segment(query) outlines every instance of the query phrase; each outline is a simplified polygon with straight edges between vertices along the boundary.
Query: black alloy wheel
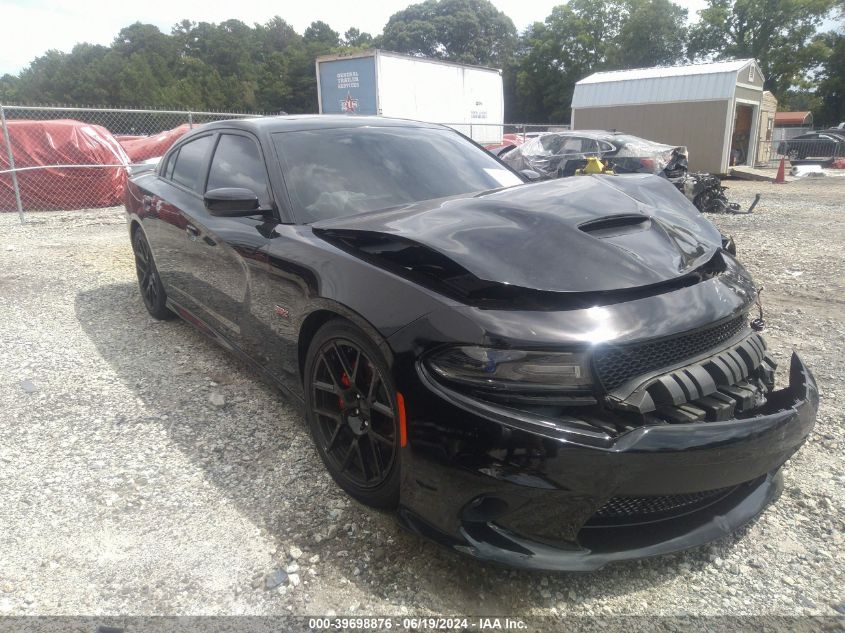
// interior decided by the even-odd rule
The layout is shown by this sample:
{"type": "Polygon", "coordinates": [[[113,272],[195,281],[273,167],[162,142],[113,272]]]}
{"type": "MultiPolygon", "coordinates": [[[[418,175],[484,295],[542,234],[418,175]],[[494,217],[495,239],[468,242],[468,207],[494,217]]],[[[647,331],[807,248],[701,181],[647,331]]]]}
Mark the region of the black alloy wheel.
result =
{"type": "Polygon", "coordinates": [[[311,344],[305,366],[305,382],[307,413],[312,434],[319,453],[331,475],[344,490],[362,502],[377,507],[393,507],[398,502],[399,482],[399,446],[398,413],[390,374],[379,350],[363,333],[347,322],[333,320],[318,332],[311,344]]]}
{"type": "Polygon", "coordinates": [[[166,307],[166,294],[157,271],[149,244],[142,230],[140,228],[135,231],[132,242],[135,258],[136,270],[140,292],[146,308],[151,316],[159,320],[167,320],[175,315],[166,307]]]}

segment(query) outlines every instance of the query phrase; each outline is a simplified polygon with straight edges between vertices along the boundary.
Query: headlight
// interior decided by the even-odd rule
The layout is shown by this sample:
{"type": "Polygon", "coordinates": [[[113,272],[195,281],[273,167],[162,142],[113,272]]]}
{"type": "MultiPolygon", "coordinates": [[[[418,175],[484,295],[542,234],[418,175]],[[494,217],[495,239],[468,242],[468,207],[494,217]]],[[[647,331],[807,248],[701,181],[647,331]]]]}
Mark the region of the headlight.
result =
{"type": "Polygon", "coordinates": [[[577,391],[588,388],[593,384],[588,357],[584,353],[564,352],[526,351],[488,348],[477,346],[461,346],[449,348],[426,360],[428,367],[441,379],[478,388],[515,391],[544,392],[577,391]]]}

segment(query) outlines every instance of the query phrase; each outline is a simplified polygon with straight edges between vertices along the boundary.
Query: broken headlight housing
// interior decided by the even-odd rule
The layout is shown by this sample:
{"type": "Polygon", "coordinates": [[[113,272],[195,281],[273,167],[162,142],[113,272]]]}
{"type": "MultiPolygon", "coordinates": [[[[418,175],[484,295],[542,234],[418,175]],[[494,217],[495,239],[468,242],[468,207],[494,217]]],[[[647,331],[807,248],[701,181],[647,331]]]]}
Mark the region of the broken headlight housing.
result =
{"type": "Polygon", "coordinates": [[[454,346],[440,351],[426,359],[426,364],[432,373],[441,380],[477,389],[520,392],[549,393],[567,391],[582,392],[591,388],[593,381],[588,354],[580,352],[529,351],[491,348],[476,346],[454,346]]]}

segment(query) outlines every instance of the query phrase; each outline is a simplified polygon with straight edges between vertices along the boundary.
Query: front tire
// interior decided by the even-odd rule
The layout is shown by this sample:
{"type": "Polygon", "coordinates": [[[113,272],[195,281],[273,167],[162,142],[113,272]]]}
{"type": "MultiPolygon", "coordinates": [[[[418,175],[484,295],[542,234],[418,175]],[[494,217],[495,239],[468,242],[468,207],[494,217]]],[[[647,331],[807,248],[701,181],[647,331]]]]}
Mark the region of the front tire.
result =
{"type": "Polygon", "coordinates": [[[304,388],[307,419],[316,448],[328,471],[339,486],[354,498],[367,505],[383,508],[396,507],[399,497],[399,429],[395,390],[387,364],[377,346],[359,329],[346,321],[334,320],[323,326],[311,342],[304,366],[304,388]]]}
{"type": "Polygon", "coordinates": [[[134,233],[132,242],[140,293],[146,308],[150,315],[159,320],[167,320],[176,316],[166,306],[166,294],[158,273],[149,244],[143,231],[139,228],[134,233]]]}

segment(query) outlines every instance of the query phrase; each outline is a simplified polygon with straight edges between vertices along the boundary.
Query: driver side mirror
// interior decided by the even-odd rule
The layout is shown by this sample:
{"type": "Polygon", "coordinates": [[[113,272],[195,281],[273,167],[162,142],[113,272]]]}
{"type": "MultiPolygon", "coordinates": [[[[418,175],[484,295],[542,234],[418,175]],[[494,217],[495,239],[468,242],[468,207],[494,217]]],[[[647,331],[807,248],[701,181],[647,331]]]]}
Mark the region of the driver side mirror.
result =
{"type": "Polygon", "coordinates": [[[536,181],[541,179],[541,175],[537,172],[533,170],[527,169],[522,169],[519,173],[525,178],[529,181],[536,181]]]}
{"type": "Polygon", "coordinates": [[[224,217],[238,217],[255,215],[260,212],[260,204],[257,194],[249,189],[243,188],[217,188],[206,192],[203,199],[206,208],[212,215],[224,217]]]}

